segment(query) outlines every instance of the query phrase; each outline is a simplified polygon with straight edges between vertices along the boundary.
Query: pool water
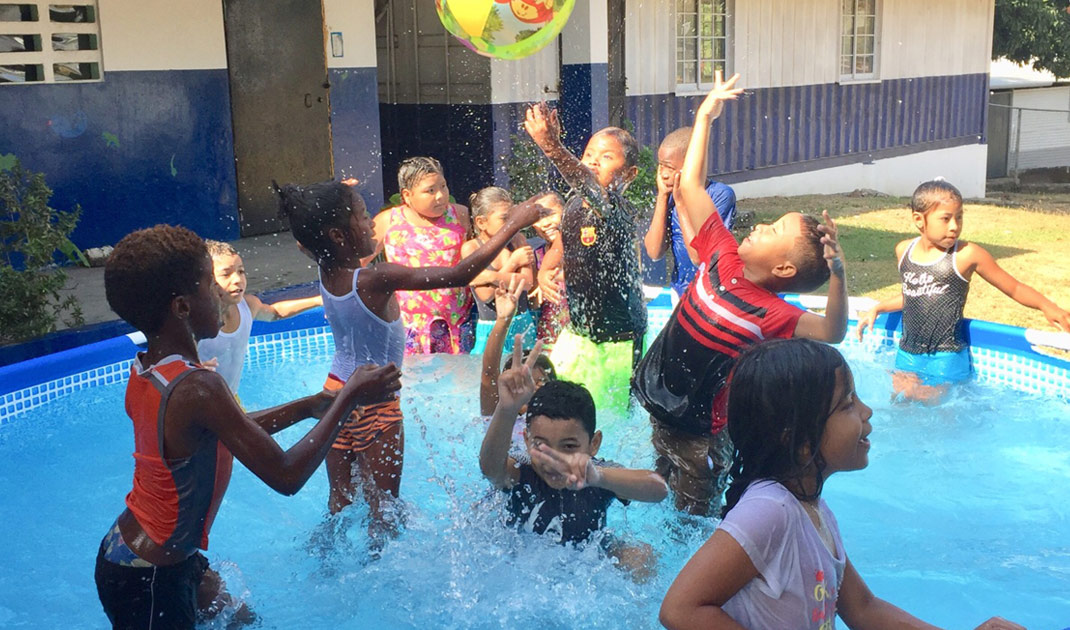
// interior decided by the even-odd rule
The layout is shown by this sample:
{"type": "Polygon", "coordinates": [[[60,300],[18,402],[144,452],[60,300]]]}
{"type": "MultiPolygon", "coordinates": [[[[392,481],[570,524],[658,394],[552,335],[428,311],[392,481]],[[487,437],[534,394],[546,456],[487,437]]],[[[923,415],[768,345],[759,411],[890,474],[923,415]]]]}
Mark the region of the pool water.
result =
{"type": "MultiPolygon", "coordinates": [[[[658,575],[638,585],[591,546],[577,551],[501,526],[501,499],[479,475],[477,457],[484,426],[477,416],[479,357],[432,357],[405,362],[406,449],[403,485],[405,526],[374,558],[369,552],[359,503],[334,519],[326,515],[327,482],[322,468],[296,497],[278,496],[238,464],[212,533],[209,559],[261,618],[263,628],[656,628],[660,601],[677,572],[715,528],[714,520],[684,521],[665,504],[611,507],[608,526],[620,537],[649,542],[659,553],[658,575]]],[[[831,477],[823,494],[837,516],[850,558],[876,594],[935,624],[966,629],[997,613],[1034,629],[1070,627],[1070,404],[977,385],[966,386],[939,408],[891,404],[888,351],[873,358],[851,345],[845,347],[861,398],[874,408],[870,467],[831,477]]],[[[99,540],[121,509],[132,476],[132,430],[123,408],[124,383],[81,391],[37,409],[0,430],[0,485],[5,499],[0,535],[9,545],[0,576],[0,628],[107,627],[93,586],[93,565],[99,540]]],[[[284,357],[247,366],[240,394],[248,409],[259,409],[320,388],[328,361],[324,353],[307,347],[288,350],[284,357]]],[[[653,459],[645,417],[615,420],[600,454],[628,466],[650,467],[653,459]]],[[[302,436],[310,425],[305,422],[278,435],[286,446],[302,436]]]]}

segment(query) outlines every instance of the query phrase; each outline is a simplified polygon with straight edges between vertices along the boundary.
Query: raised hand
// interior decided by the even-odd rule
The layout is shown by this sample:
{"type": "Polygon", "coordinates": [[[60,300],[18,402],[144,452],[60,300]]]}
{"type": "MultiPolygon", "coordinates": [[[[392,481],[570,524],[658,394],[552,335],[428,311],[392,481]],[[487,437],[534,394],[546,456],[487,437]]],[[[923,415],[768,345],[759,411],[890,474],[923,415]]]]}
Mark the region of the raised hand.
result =
{"type": "Polygon", "coordinates": [[[741,88],[735,88],[734,86],[740,75],[736,73],[726,81],[722,81],[722,75],[721,71],[716,71],[714,86],[700,106],[696,114],[696,119],[700,116],[708,117],[708,121],[714,120],[722,113],[725,100],[735,100],[745,91],[741,88]]]}
{"type": "Polygon", "coordinates": [[[838,243],[838,233],[836,225],[826,209],[822,214],[824,221],[824,225],[819,225],[817,229],[822,233],[821,243],[824,245],[824,250],[823,255],[829,267],[833,272],[842,273],[843,269],[843,264],[842,251],[838,243]]]}
{"type": "Polygon", "coordinates": [[[551,210],[537,203],[544,196],[540,194],[532,197],[514,206],[509,212],[507,217],[507,221],[512,222],[519,222],[524,228],[532,225],[541,219],[552,214],[551,210]]]}
{"type": "Polygon", "coordinates": [[[499,395],[499,406],[512,410],[518,410],[528,403],[536,390],[536,386],[532,374],[532,369],[541,352],[542,346],[542,340],[537,341],[526,361],[523,357],[523,335],[516,335],[514,343],[512,367],[502,372],[498,377],[499,395]]]}
{"type": "Polygon", "coordinates": [[[544,100],[528,107],[525,115],[524,128],[539,147],[544,149],[560,141],[561,128],[556,109],[550,108],[544,100]]]}
{"type": "Polygon", "coordinates": [[[549,481],[562,485],[567,489],[577,491],[587,487],[596,487],[601,483],[602,477],[601,471],[592,461],[590,455],[581,452],[571,453],[562,453],[544,444],[538,444],[528,450],[533,462],[539,464],[549,481]]]}
{"type": "Polygon", "coordinates": [[[358,368],[349,378],[342,389],[339,395],[342,399],[357,405],[367,405],[385,401],[394,397],[394,393],[401,388],[401,371],[393,362],[384,366],[364,365],[358,368]]]}
{"type": "Polygon", "coordinates": [[[495,289],[495,301],[496,315],[497,319],[511,319],[516,312],[518,301],[527,289],[527,282],[523,277],[518,274],[511,274],[507,286],[498,285],[495,289]]]}

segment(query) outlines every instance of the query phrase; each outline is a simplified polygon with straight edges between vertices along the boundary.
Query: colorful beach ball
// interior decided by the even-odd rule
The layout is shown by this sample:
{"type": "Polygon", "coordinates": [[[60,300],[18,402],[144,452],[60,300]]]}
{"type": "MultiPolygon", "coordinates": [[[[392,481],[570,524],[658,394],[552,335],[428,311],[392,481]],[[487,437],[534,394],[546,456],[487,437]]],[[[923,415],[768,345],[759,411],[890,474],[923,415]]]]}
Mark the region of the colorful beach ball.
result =
{"type": "Polygon", "coordinates": [[[573,9],[575,0],[435,0],[438,16],[447,30],[470,49],[485,56],[506,59],[519,59],[537,52],[557,36],[567,21],[573,9]]]}

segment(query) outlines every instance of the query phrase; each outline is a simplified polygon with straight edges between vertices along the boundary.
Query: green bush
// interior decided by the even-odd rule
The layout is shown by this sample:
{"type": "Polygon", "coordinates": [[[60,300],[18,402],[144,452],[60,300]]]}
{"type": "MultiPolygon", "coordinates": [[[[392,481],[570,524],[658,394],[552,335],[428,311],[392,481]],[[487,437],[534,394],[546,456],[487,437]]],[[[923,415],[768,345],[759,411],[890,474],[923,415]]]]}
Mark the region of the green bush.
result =
{"type": "Polygon", "coordinates": [[[27,172],[13,156],[0,156],[0,344],[12,343],[43,335],[55,330],[57,321],[62,317],[69,326],[83,323],[82,312],[73,296],[62,297],[60,291],[65,286],[66,274],[54,264],[58,252],[77,260],[82,255],[68,238],[79,220],[80,207],[68,212],[59,211],[47,206],[53,192],[47,187],[43,174],[27,172]]]}

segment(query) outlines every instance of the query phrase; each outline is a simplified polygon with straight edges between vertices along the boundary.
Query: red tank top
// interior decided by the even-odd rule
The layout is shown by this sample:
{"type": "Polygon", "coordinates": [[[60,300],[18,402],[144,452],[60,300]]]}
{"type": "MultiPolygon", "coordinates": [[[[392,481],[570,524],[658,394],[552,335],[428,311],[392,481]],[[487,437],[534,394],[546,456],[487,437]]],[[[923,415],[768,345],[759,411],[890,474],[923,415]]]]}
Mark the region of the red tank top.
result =
{"type": "Polygon", "coordinates": [[[196,548],[207,549],[209,531],[229,482],[232,468],[232,456],[227,448],[212,435],[189,458],[163,459],[164,421],[167,402],[175,387],[188,375],[201,368],[176,355],[170,356],[151,366],[142,368],[140,354],[132,366],[126,394],[126,410],[134,425],[135,450],[133,454],[135,461],[133,488],[126,498],[126,505],[148,536],[160,547],[188,552],[196,548]]]}

